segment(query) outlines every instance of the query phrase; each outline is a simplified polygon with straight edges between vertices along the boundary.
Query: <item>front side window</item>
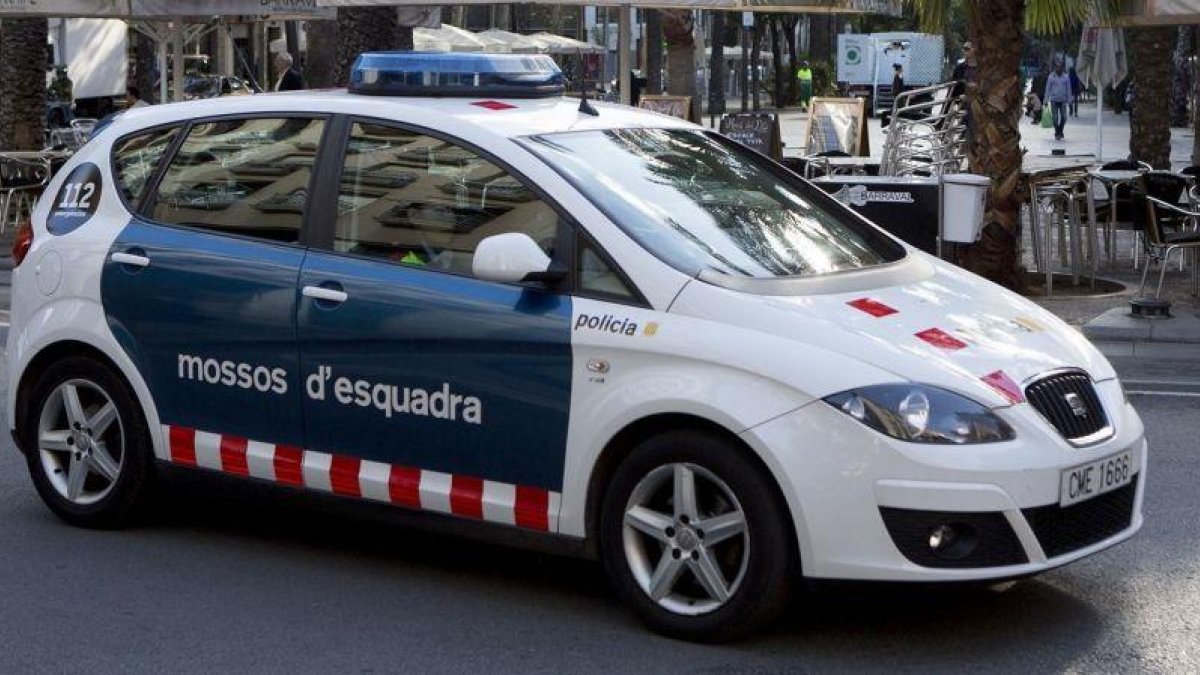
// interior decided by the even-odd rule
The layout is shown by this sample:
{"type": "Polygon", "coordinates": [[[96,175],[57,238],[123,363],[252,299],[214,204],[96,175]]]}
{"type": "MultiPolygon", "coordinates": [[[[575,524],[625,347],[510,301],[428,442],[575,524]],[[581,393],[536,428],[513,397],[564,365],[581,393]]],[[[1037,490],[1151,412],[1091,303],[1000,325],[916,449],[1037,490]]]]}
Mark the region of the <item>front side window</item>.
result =
{"type": "Polygon", "coordinates": [[[529,137],[524,144],[568,179],[600,209],[650,252],[690,276],[708,268],[730,275],[755,278],[810,276],[868,267],[902,259],[905,249],[881,232],[836,209],[771,167],[766,158],[705,132],[683,129],[617,129],[558,133],[529,137]]]}
{"type": "Polygon", "coordinates": [[[136,208],[143,196],[147,185],[179,131],[178,126],[149,131],[126,137],[113,145],[113,165],[116,182],[129,206],[136,208]]]}
{"type": "Polygon", "coordinates": [[[350,132],[341,179],[334,247],[337,251],[379,258],[401,264],[471,276],[474,250],[482,239],[492,235],[516,232],[527,234],[553,259],[560,222],[556,211],[519,180],[471,150],[434,137],[383,124],[355,123],[350,132]]]}
{"type": "Polygon", "coordinates": [[[149,212],[156,221],[290,243],[299,241],[302,219],[307,206],[309,181],[324,126],[323,120],[299,118],[254,118],[250,119],[226,119],[193,125],[168,167],[149,212]]]}

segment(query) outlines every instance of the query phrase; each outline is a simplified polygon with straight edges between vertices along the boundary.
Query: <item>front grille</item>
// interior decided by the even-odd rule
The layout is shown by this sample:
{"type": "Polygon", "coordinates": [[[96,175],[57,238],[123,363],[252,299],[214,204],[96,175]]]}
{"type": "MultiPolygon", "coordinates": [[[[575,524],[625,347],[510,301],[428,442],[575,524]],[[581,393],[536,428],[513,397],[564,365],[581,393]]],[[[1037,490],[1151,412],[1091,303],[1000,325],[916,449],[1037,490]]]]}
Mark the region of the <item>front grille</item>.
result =
{"type": "Polygon", "coordinates": [[[1068,371],[1043,378],[1029,385],[1025,391],[1027,400],[1063,437],[1072,441],[1086,438],[1104,430],[1109,426],[1105,412],[1089,376],[1080,371],[1068,371]]]}
{"type": "Polygon", "coordinates": [[[1064,507],[1055,504],[1025,509],[1022,512],[1047,556],[1051,558],[1068,553],[1095,543],[1114,535],[1128,528],[1131,524],[1136,493],[1137,479],[1136,474],[1128,485],[1083,502],[1064,507]]]}
{"type": "Polygon", "coordinates": [[[1025,564],[1028,559],[1023,547],[1005,516],[1000,512],[945,512],[886,507],[880,507],[880,513],[895,545],[908,560],[918,565],[933,568],[981,568],[1025,564]],[[930,536],[934,529],[943,525],[950,525],[967,534],[970,545],[953,556],[940,555],[930,548],[930,536]]]}

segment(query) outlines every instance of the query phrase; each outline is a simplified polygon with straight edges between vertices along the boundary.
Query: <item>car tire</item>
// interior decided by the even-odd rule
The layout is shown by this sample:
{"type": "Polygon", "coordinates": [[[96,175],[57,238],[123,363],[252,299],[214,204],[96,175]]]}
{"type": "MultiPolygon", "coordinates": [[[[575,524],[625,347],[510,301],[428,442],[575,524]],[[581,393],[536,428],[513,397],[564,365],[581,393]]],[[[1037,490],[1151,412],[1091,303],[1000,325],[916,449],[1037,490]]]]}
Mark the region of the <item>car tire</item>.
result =
{"type": "Polygon", "coordinates": [[[38,378],[30,390],[30,403],[19,430],[32,480],[37,491],[50,510],[68,523],[90,528],[114,528],[127,523],[145,496],[153,469],[153,445],[143,413],[134,393],[126,381],[109,366],[87,357],[71,357],[52,364],[38,378]]]}
{"type": "Polygon", "coordinates": [[[716,642],[732,640],[762,628],[776,618],[789,601],[797,554],[788,511],[767,471],[732,443],[702,431],[682,430],[659,434],[638,444],[618,467],[602,498],[599,545],[604,565],[621,598],[650,629],[670,637],[694,641],[716,642]],[[675,493],[685,494],[690,479],[692,497],[675,498],[675,493]],[[742,532],[736,531],[739,512],[742,532]]]}

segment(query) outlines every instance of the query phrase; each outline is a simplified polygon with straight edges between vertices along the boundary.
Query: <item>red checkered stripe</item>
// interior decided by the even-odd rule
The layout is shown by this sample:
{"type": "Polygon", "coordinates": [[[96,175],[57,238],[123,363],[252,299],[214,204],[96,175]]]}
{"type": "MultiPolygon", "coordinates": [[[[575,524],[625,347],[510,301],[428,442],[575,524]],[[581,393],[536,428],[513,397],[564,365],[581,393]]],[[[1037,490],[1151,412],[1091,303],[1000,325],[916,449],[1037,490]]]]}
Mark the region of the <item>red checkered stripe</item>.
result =
{"type": "Polygon", "coordinates": [[[315,451],[171,425],[163,425],[163,436],[168,439],[169,459],[174,464],[207,469],[345,496],[547,532],[557,531],[557,516],[561,494],[541,488],[523,486],[315,451]]]}

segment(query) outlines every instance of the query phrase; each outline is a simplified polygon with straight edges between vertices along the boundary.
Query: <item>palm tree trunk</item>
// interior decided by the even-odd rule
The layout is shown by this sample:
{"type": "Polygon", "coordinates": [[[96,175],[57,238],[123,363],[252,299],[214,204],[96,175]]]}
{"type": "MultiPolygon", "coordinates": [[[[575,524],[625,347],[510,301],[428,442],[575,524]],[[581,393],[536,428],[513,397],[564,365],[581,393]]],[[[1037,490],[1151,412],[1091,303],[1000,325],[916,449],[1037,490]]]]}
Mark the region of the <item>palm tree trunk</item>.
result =
{"type": "Polygon", "coordinates": [[[663,29],[667,44],[669,94],[677,96],[688,96],[692,98],[694,112],[698,105],[696,81],[696,70],[692,10],[663,10],[663,29]]]}
{"type": "Polygon", "coordinates": [[[1183,127],[1188,125],[1188,105],[1191,89],[1189,59],[1193,52],[1193,26],[1180,26],[1177,30],[1177,37],[1172,62],[1172,81],[1170,111],[1170,126],[1175,127],[1183,127]]]}
{"type": "Polygon", "coordinates": [[[331,88],[337,85],[335,66],[337,58],[338,32],[338,22],[330,20],[308,20],[305,25],[307,48],[307,56],[305,76],[308,85],[315,89],[331,88]]]}
{"type": "Polygon", "coordinates": [[[781,45],[781,17],[777,15],[770,15],[768,19],[770,27],[772,63],[774,74],[774,81],[773,104],[776,109],[782,109],[786,104],[786,86],[781,45]]]}
{"type": "Polygon", "coordinates": [[[1022,278],[1019,269],[1022,153],[1019,142],[1019,126],[1021,110],[1021,84],[1018,72],[1022,49],[1025,0],[969,0],[967,7],[968,34],[975,45],[978,58],[975,80],[967,85],[972,121],[968,153],[972,172],[988,176],[992,183],[981,240],[967,250],[961,262],[969,269],[1009,288],[1020,289],[1022,278]]]}
{"type": "Polygon", "coordinates": [[[1132,62],[1131,73],[1136,73],[1135,87],[1132,108],[1130,112],[1130,152],[1135,159],[1146,162],[1158,169],[1170,169],[1170,120],[1171,66],[1175,37],[1175,29],[1171,27],[1137,28],[1130,30],[1132,62]]]}
{"type": "Polygon", "coordinates": [[[783,25],[785,33],[785,39],[788,51],[787,84],[787,105],[794,105],[799,99],[797,72],[799,67],[797,44],[797,29],[799,22],[799,16],[795,14],[788,14],[783,19],[783,25]]]}
{"type": "MultiPolygon", "coordinates": [[[[337,13],[337,47],[335,65],[335,81],[339,86],[348,83],[350,67],[359,54],[365,51],[395,49],[398,35],[397,22],[397,11],[395,7],[341,7],[337,13]]],[[[409,31],[411,41],[411,29],[409,31]]]]}
{"type": "Polygon", "coordinates": [[[5,19],[0,26],[0,148],[7,150],[40,150],[43,146],[46,121],[46,79],[47,19],[5,19]]]}

